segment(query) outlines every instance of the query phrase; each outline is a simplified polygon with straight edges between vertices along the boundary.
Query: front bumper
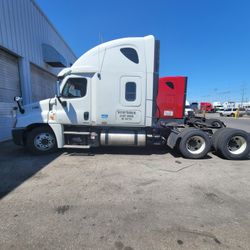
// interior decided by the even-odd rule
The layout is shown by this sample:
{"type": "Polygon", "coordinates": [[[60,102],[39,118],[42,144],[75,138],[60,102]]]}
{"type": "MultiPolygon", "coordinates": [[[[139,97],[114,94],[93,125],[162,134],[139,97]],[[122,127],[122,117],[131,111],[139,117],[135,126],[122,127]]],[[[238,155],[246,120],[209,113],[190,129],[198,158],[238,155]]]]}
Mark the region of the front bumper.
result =
{"type": "Polygon", "coordinates": [[[12,136],[13,140],[16,145],[24,145],[24,137],[25,129],[23,128],[13,128],[12,131],[12,136]]]}

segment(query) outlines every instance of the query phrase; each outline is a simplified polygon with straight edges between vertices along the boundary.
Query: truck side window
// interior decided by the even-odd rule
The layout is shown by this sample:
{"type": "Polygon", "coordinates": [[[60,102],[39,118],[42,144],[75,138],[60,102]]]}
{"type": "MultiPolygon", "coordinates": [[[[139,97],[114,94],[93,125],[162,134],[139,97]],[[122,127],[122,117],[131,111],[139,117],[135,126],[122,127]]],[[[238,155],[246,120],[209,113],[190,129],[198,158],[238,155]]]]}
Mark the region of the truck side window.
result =
{"type": "Polygon", "coordinates": [[[87,87],[87,79],[83,78],[69,78],[66,83],[63,89],[62,93],[62,97],[67,98],[78,98],[83,97],[86,95],[87,87]]]}
{"type": "Polygon", "coordinates": [[[135,101],[136,99],[136,83],[134,82],[127,82],[125,86],[125,97],[126,101],[135,101]]]}
{"type": "Polygon", "coordinates": [[[135,49],[127,47],[128,48],[122,48],[120,49],[121,53],[131,61],[137,64],[139,63],[139,59],[137,51],[135,49]]]}

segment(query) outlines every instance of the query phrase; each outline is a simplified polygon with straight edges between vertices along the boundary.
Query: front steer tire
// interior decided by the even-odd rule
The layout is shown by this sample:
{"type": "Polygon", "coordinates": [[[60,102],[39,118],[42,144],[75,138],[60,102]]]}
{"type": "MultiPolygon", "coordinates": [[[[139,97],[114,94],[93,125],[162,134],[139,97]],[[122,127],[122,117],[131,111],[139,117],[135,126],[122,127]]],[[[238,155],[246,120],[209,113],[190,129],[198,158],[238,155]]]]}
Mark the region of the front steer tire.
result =
{"type": "Polygon", "coordinates": [[[55,136],[53,132],[49,127],[43,126],[44,127],[39,127],[35,128],[28,132],[26,144],[27,148],[32,154],[41,155],[55,152],[57,149],[57,144],[55,136]]]}
{"type": "Polygon", "coordinates": [[[178,148],[180,152],[184,158],[195,159],[200,159],[205,157],[210,150],[211,148],[211,141],[209,137],[206,133],[201,130],[195,129],[186,129],[180,133],[180,141],[178,147],[178,148]]]}

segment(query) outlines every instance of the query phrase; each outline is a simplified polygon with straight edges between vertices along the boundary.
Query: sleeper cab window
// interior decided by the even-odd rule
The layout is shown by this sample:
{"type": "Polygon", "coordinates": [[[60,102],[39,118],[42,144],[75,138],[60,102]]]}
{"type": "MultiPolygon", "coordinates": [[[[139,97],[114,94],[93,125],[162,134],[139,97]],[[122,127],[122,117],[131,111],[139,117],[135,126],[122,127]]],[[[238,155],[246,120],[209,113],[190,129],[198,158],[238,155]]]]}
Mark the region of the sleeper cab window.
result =
{"type": "Polygon", "coordinates": [[[137,51],[133,48],[127,47],[125,48],[121,48],[120,50],[123,55],[128,59],[134,63],[138,64],[139,63],[139,59],[137,51]]]}
{"type": "Polygon", "coordinates": [[[125,100],[129,102],[132,102],[136,100],[136,83],[134,82],[127,82],[125,86],[125,100]]]}
{"type": "Polygon", "coordinates": [[[66,83],[63,89],[62,93],[62,97],[67,98],[80,98],[85,96],[86,95],[87,87],[87,79],[83,78],[69,78],[66,83]]]}

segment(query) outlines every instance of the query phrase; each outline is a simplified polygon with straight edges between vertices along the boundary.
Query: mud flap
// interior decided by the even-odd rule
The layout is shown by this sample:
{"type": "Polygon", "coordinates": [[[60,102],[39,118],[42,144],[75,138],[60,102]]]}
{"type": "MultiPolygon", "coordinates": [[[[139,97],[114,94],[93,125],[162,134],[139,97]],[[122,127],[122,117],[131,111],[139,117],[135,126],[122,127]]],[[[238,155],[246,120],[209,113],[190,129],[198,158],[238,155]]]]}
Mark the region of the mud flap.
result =
{"type": "Polygon", "coordinates": [[[179,133],[172,131],[169,135],[167,141],[167,146],[168,146],[173,149],[174,148],[179,137],[179,133]]]}

